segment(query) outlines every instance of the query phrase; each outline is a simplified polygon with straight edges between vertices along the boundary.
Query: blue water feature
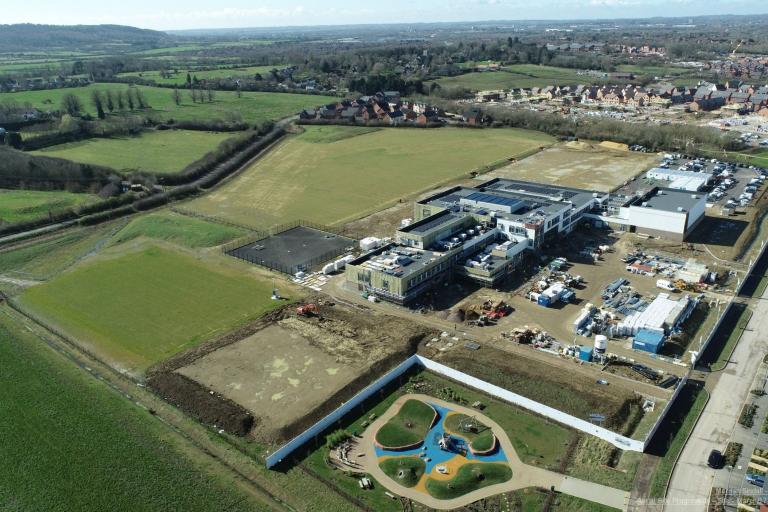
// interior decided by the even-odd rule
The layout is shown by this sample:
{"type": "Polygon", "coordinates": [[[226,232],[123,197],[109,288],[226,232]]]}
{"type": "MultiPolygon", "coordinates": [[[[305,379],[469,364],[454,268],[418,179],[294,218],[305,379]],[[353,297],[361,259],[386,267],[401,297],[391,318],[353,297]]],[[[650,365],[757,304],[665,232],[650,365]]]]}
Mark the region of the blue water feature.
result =
{"type": "Polygon", "coordinates": [[[429,403],[437,412],[438,418],[434,425],[427,434],[423,444],[419,448],[408,450],[389,450],[376,446],[375,450],[378,457],[387,456],[419,456],[423,458],[425,454],[430,460],[426,464],[426,474],[431,473],[433,468],[450,460],[463,452],[469,461],[488,462],[507,462],[507,458],[498,442],[495,450],[487,455],[475,455],[471,453],[464,439],[455,435],[451,436],[455,450],[450,451],[442,450],[437,443],[445,431],[444,422],[447,415],[451,410],[433,403],[429,403]]]}

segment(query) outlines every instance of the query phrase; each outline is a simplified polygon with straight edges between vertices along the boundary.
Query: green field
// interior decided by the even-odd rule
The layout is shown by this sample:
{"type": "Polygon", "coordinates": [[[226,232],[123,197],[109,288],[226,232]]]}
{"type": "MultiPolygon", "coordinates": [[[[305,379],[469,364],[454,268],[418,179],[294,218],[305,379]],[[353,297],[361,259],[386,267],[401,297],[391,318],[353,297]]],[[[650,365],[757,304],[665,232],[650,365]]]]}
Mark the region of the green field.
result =
{"type": "Polygon", "coordinates": [[[473,91],[518,88],[542,87],[550,85],[574,85],[598,82],[598,78],[588,75],[579,75],[576,69],[528,64],[517,64],[503,67],[500,71],[472,72],[452,77],[441,78],[436,81],[443,88],[465,88],[473,91]]]}
{"type": "Polygon", "coordinates": [[[379,466],[385,474],[401,485],[408,487],[413,487],[418,483],[426,468],[425,462],[420,458],[413,456],[406,456],[404,457],[393,457],[380,462],[379,466]],[[403,476],[399,476],[402,470],[403,476]]]}
{"type": "Polygon", "coordinates": [[[381,446],[389,448],[397,448],[411,445],[422,442],[425,436],[429,430],[436,415],[436,411],[429,405],[419,400],[409,399],[401,406],[396,415],[389,419],[376,433],[376,440],[381,446]]]}
{"type": "Polygon", "coordinates": [[[120,77],[135,76],[148,80],[152,80],[158,84],[176,84],[181,85],[187,83],[187,73],[193,79],[204,80],[222,78],[253,77],[256,73],[265,76],[272,70],[284,68],[286,66],[252,66],[248,67],[205,70],[186,70],[180,69],[177,74],[172,72],[171,76],[162,77],[160,71],[151,71],[124,73],[119,75],[120,77]]]}
{"type": "MultiPolygon", "coordinates": [[[[193,103],[188,91],[181,90],[181,105],[176,105],[172,97],[172,89],[167,88],[136,86],[142,92],[151,108],[143,113],[153,114],[162,119],[190,120],[203,119],[229,119],[233,116],[242,116],[243,120],[250,123],[269,119],[275,120],[290,116],[305,108],[309,108],[338,100],[338,98],[325,96],[282,93],[256,92],[243,92],[239,99],[235,92],[216,91],[214,101],[210,103],[193,103]]],[[[67,94],[74,94],[80,98],[86,112],[97,115],[90,101],[92,89],[101,90],[124,91],[129,87],[124,84],[98,84],[85,87],[0,94],[0,104],[4,101],[29,102],[33,107],[46,111],[59,110],[63,97],[67,94]]]]}
{"type": "Polygon", "coordinates": [[[4,378],[0,393],[0,459],[0,509],[10,511],[56,511],[131,510],[135,511],[174,510],[197,511],[222,510],[249,511],[258,507],[234,491],[233,484],[204,471],[182,454],[178,439],[149,414],[49,349],[9,317],[6,310],[0,310],[0,372],[4,378]]]}
{"type": "Polygon", "coordinates": [[[89,346],[119,366],[132,370],[141,370],[178,352],[207,340],[258,316],[281,304],[270,299],[271,283],[244,274],[214,268],[188,256],[155,246],[114,258],[90,262],[63,274],[44,284],[27,289],[20,298],[22,305],[89,346]]]}
{"type": "Polygon", "coordinates": [[[47,215],[51,212],[58,212],[70,208],[94,202],[98,200],[97,196],[89,194],[73,193],[62,191],[40,191],[0,189],[0,224],[20,222],[39,218],[47,215]]]}
{"type": "Polygon", "coordinates": [[[176,173],[214,149],[224,140],[233,137],[233,133],[226,133],[184,130],[151,130],[134,137],[104,138],[91,139],[52,146],[32,153],[44,156],[62,158],[73,161],[100,165],[123,171],[134,170],[155,173],[176,173]]]}
{"type": "Polygon", "coordinates": [[[438,499],[450,499],[458,497],[478,489],[507,481],[512,477],[512,471],[506,463],[469,463],[461,466],[454,477],[449,480],[439,480],[428,478],[426,482],[426,487],[429,494],[438,499]]]}
{"type": "Polygon", "coordinates": [[[191,248],[216,246],[244,235],[244,231],[238,228],[217,224],[171,212],[164,212],[145,215],[132,220],[127,226],[115,234],[111,242],[115,244],[123,243],[138,237],[145,237],[159,240],[163,240],[191,248]]]}
{"type": "Polygon", "coordinates": [[[186,204],[192,210],[262,228],[301,219],[330,224],[355,219],[384,208],[401,200],[408,200],[415,194],[462,177],[469,177],[469,172],[552,143],[554,139],[542,133],[512,129],[477,130],[446,128],[425,130],[390,128],[372,131],[367,128],[337,127],[308,127],[303,134],[287,139],[235,178],[205,196],[186,204]],[[326,139],[335,140],[329,143],[317,141],[326,139]]]}

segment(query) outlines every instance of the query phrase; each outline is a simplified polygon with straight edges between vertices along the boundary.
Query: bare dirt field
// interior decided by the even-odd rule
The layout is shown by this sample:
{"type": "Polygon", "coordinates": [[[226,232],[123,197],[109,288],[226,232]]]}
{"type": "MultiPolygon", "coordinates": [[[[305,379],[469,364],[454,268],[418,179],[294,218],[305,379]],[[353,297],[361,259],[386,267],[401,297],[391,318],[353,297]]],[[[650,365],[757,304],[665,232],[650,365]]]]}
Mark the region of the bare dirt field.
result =
{"type": "Polygon", "coordinates": [[[430,329],[403,320],[337,304],[322,305],[319,317],[298,317],[291,307],[269,317],[240,336],[198,351],[167,365],[166,370],[183,377],[253,415],[254,419],[251,435],[260,441],[275,442],[289,438],[329,412],[384,372],[415,351],[419,342],[433,333],[430,329]]]}
{"type": "Polygon", "coordinates": [[[477,179],[505,178],[554,184],[607,192],[616,189],[632,178],[659,162],[656,154],[647,154],[606,148],[596,143],[580,142],[568,142],[551,147],[524,159],[483,175],[477,179]]]}

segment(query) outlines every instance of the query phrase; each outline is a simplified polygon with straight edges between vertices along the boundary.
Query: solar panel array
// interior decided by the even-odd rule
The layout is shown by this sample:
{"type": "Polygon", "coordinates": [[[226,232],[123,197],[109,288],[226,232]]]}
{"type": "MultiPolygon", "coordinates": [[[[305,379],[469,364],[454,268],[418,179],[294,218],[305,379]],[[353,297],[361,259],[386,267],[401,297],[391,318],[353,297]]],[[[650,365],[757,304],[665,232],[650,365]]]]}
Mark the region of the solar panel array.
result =
{"type": "Polygon", "coordinates": [[[511,211],[513,212],[520,208],[524,203],[524,201],[512,198],[507,198],[495,195],[480,192],[476,192],[467,196],[465,199],[490,204],[495,204],[510,207],[511,211]]]}

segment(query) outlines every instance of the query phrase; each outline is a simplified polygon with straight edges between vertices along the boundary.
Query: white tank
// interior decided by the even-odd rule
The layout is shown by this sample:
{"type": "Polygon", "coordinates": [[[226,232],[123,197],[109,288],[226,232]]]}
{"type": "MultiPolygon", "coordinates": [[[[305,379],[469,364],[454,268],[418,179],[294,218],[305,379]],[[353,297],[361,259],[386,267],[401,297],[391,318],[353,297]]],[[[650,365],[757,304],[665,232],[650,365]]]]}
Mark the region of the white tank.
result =
{"type": "Polygon", "coordinates": [[[594,348],[595,353],[602,354],[606,352],[607,346],[607,337],[604,335],[595,335],[594,348]]]}

